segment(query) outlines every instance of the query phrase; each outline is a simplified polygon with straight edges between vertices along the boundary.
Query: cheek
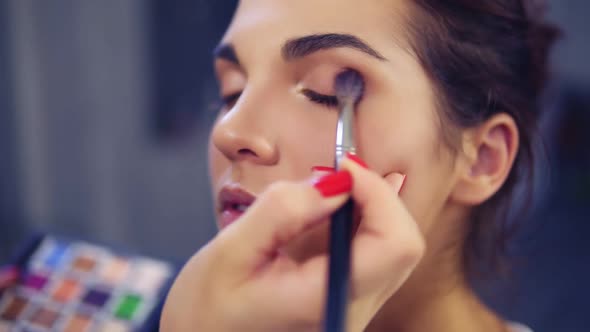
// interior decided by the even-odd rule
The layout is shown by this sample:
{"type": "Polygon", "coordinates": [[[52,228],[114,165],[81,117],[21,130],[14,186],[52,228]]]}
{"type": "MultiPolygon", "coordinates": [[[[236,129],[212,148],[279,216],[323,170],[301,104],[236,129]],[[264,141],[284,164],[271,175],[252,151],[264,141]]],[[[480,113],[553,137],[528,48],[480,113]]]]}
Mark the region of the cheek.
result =
{"type": "Polygon", "coordinates": [[[221,151],[214,145],[212,140],[210,136],[208,144],[208,156],[209,176],[211,183],[211,185],[214,189],[214,185],[221,178],[225,170],[227,170],[230,164],[229,159],[225,157],[221,151]]]}
{"type": "Polygon", "coordinates": [[[428,111],[431,107],[416,104],[408,108],[390,105],[373,105],[366,108],[370,110],[376,109],[380,111],[359,116],[359,147],[361,155],[366,159],[371,168],[384,176],[393,172],[405,174],[407,178],[402,191],[401,196],[409,210],[424,231],[430,229],[447,200],[452,184],[453,172],[450,156],[440,141],[439,131],[435,114],[428,111]]]}
{"type": "Polygon", "coordinates": [[[284,167],[294,168],[291,171],[304,170],[307,175],[311,167],[316,166],[333,166],[334,150],[335,145],[336,113],[328,110],[304,110],[304,114],[297,116],[285,116],[279,126],[281,131],[280,140],[281,153],[284,157],[282,160],[284,167]]]}
{"type": "Polygon", "coordinates": [[[454,182],[454,174],[451,161],[449,156],[445,151],[434,151],[428,154],[415,155],[408,173],[408,181],[402,192],[402,197],[407,207],[418,223],[423,232],[427,233],[434,227],[432,226],[442,220],[443,210],[444,210],[452,191],[454,182]]]}
{"type": "Polygon", "coordinates": [[[391,172],[400,172],[407,175],[422,164],[430,162],[433,155],[437,150],[438,143],[437,128],[434,115],[429,111],[430,107],[427,103],[423,105],[419,103],[407,104],[388,101],[368,101],[359,109],[358,118],[358,147],[362,155],[373,169],[382,174],[387,174],[391,172]]]}

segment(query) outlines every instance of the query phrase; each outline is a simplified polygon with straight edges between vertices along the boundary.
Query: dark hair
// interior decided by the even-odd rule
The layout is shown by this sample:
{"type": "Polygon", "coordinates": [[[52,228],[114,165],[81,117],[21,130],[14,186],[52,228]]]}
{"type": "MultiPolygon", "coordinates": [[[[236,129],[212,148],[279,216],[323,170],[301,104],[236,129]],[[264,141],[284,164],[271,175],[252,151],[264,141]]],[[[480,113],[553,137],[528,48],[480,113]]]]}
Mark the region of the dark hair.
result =
{"type": "Polygon", "coordinates": [[[473,275],[481,266],[481,262],[487,262],[493,271],[500,267],[509,231],[508,213],[516,183],[523,179],[532,185],[532,179],[535,125],[539,116],[539,98],[548,77],[548,52],[559,33],[555,27],[539,20],[544,8],[540,4],[532,8],[532,2],[525,0],[413,0],[412,18],[409,22],[410,41],[414,52],[434,84],[441,113],[441,121],[452,126],[444,126],[443,135],[452,148],[456,138],[455,131],[447,128],[466,128],[480,124],[495,114],[507,113],[514,119],[519,129],[520,146],[514,166],[502,188],[490,199],[475,209],[463,250],[464,267],[468,277],[473,275]]]}

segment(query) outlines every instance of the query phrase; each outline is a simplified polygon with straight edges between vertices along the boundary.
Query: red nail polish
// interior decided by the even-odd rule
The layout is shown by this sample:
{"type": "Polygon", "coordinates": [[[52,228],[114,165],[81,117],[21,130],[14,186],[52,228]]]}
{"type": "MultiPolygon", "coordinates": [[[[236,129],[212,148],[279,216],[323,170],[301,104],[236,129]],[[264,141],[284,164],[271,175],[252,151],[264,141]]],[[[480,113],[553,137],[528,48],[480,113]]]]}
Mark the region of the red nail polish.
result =
{"type": "Polygon", "coordinates": [[[323,166],[315,166],[311,168],[312,171],[327,172],[334,172],[337,170],[333,167],[323,166]]]}
{"type": "Polygon", "coordinates": [[[347,158],[353,161],[362,167],[366,169],[368,168],[367,164],[358,156],[349,152],[349,153],[346,154],[347,158]]]}
{"type": "Polygon", "coordinates": [[[314,183],[314,187],[325,197],[330,197],[335,196],[349,192],[352,188],[352,178],[351,174],[347,171],[339,171],[334,173],[323,176],[314,183]]]}

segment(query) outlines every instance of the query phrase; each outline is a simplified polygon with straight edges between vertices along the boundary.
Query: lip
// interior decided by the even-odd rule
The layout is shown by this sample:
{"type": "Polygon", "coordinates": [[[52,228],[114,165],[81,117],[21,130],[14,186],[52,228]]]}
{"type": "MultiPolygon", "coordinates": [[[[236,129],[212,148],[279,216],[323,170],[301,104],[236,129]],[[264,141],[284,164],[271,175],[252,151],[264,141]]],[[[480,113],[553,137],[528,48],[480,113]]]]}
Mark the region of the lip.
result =
{"type": "Polygon", "coordinates": [[[236,206],[241,205],[249,206],[256,200],[256,196],[243,188],[238,184],[230,184],[222,187],[218,196],[218,205],[219,221],[221,228],[227,227],[241,217],[245,211],[237,209],[236,206]]]}

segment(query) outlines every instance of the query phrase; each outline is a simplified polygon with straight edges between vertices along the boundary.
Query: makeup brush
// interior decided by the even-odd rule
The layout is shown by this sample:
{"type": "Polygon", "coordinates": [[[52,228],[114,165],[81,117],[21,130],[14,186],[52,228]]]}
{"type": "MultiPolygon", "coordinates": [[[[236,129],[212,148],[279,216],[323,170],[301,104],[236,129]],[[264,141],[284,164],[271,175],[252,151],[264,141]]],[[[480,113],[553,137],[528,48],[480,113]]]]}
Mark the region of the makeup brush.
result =
{"type": "MultiPolygon", "coordinates": [[[[345,320],[348,294],[350,265],[350,252],[353,224],[353,211],[354,205],[351,198],[332,215],[330,234],[330,253],[328,294],[325,323],[325,331],[334,332],[345,331],[345,320]]],[[[336,76],[335,83],[335,91],[340,110],[337,127],[336,140],[335,168],[340,170],[340,164],[347,154],[355,154],[354,135],[354,129],[355,107],[362,98],[364,90],[364,80],[358,72],[348,69],[336,76]]]]}

